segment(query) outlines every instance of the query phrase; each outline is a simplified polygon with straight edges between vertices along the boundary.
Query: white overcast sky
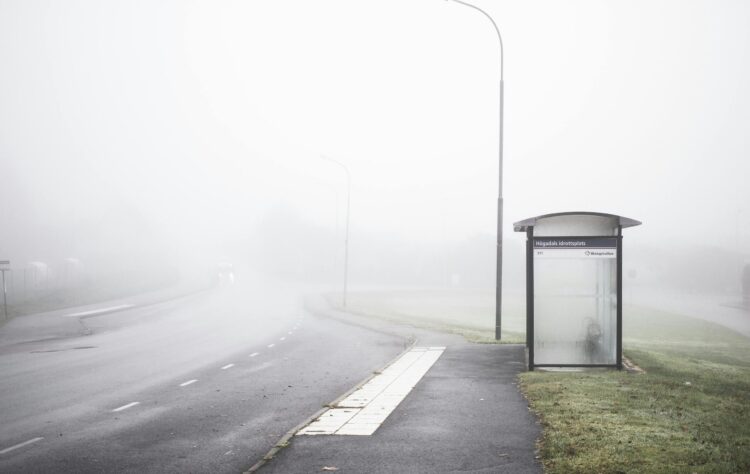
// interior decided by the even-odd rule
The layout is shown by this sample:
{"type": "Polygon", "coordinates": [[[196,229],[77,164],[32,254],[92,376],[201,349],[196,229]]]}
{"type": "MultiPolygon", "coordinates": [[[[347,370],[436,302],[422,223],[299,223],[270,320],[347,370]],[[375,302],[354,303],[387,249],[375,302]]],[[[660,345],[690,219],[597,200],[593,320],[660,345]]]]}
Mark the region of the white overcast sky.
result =
{"type": "MultiPolygon", "coordinates": [[[[348,164],[352,174],[352,226],[359,232],[391,233],[410,240],[459,240],[477,233],[494,233],[497,186],[498,44],[492,25],[477,11],[445,0],[317,1],[68,1],[0,0],[0,213],[19,227],[28,218],[72,223],[123,201],[175,234],[219,229],[237,233],[276,206],[288,206],[323,226],[334,226],[344,213],[344,174],[321,154],[348,164]]],[[[513,221],[548,212],[583,210],[610,212],[645,221],[629,235],[638,240],[678,239],[688,243],[709,243],[731,249],[750,238],[750,4],[744,1],[476,1],[496,19],[505,45],[505,233],[510,237],[513,221]]]]}

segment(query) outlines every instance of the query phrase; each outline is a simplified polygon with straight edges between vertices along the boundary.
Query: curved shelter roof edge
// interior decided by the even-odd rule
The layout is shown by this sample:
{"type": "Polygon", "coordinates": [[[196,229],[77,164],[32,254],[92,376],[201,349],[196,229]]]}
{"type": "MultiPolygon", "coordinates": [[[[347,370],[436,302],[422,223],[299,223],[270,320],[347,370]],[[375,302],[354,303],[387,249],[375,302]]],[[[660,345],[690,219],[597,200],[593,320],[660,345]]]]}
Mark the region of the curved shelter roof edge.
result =
{"type": "Polygon", "coordinates": [[[570,212],[563,212],[546,214],[525,219],[514,223],[514,231],[519,232],[526,232],[528,228],[537,225],[538,222],[545,219],[550,218],[566,216],[596,216],[616,219],[619,225],[623,228],[638,226],[642,224],[642,222],[637,220],[613,214],[587,211],[574,211],[570,212]]]}

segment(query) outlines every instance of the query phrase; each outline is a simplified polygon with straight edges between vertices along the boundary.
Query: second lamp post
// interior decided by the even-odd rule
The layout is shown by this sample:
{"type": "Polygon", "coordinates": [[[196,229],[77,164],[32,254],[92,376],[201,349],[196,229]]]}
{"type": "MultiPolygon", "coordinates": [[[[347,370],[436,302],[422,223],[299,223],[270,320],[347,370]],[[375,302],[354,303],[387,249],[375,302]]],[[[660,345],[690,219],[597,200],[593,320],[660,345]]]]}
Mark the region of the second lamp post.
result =
{"type": "Polygon", "coordinates": [[[342,299],[342,305],[345,309],[347,305],[348,268],[348,260],[349,228],[350,206],[350,201],[351,179],[349,170],[343,163],[325,156],[321,156],[321,158],[332,162],[338,165],[345,171],[347,179],[347,188],[346,221],[345,239],[344,260],[344,277],[342,299]]]}

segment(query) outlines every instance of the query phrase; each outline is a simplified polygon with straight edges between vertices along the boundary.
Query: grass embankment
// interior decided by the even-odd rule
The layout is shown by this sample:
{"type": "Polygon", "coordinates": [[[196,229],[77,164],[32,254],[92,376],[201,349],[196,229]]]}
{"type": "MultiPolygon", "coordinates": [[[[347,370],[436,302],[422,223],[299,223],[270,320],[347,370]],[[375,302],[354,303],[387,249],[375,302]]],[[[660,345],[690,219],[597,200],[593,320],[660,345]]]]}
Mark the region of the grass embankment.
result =
{"type": "Polygon", "coordinates": [[[750,472],[750,340],[714,324],[677,315],[644,309],[630,309],[625,316],[625,354],[647,372],[639,375],[612,371],[572,373],[533,372],[520,375],[521,385],[532,407],[540,416],[544,431],[540,451],[547,473],[606,472],[638,473],[642,472],[731,473],[750,472]]]}
{"type": "MultiPolygon", "coordinates": [[[[528,372],[520,375],[520,384],[532,407],[539,416],[544,429],[539,451],[546,471],[552,473],[588,472],[639,473],[643,472],[750,473],[750,340],[718,325],[689,317],[641,308],[626,307],[624,311],[624,354],[645,370],[644,375],[606,370],[582,372],[528,372]]],[[[471,340],[485,342],[494,341],[494,300],[491,292],[424,292],[378,292],[353,294],[349,299],[348,310],[361,314],[462,334],[471,340]]],[[[522,298],[505,299],[503,317],[504,335],[514,342],[523,341],[524,303],[522,298]]]]}
{"type": "MultiPolygon", "coordinates": [[[[419,291],[395,291],[357,292],[349,294],[347,302],[347,312],[380,319],[410,324],[414,326],[462,335],[472,342],[487,343],[496,343],[495,337],[494,292],[482,290],[443,291],[439,290],[423,290],[419,291]]],[[[503,301],[503,343],[522,343],[525,339],[525,303],[522,295],[515,295],[503,301]]],[[[337,295],[329,295],[328,302],[335,307],[339,307],[337,295]]]]}

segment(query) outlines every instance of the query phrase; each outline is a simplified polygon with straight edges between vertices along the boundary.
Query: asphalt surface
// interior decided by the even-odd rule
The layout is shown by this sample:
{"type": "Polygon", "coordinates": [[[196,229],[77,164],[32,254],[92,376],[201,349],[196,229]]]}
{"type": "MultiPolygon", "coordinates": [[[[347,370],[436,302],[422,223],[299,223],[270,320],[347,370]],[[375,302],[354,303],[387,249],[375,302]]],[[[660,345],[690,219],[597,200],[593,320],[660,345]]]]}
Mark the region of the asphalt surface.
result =
{"type": "Polygon", "coordinates": [[[163,302],[132,299],[29,316],[0,328],[0,473],[66,472],[191,473],[240,473],[261,462],[258,472],[283,473],[321,472],[325,468],[357,473],[542,472],[533,452],[540,429],[515,384],[517,373],[523,369],[523,347],[512,345],[481,345],[466,343],[463,338],[336,312],[317,301],[303,309],[297,290],[256,281],[251,287],[232,286],[163,302]],[[317,413],[403,353],[415,340],[418,345],[447,347],[444,353],[372,436],[296,436],[267,463],[260,461],[279,443],[317,413]]]}
{"type": "Polygon", "coordinates": [[[310,473],[328,470],[343,473],[541,473],[542,469],[536,458],[535,442],[541,434],[541,429],[516,385],[516,375],[524,369],[524,350],[522,345],[495,345],[467,343],[459,337],[368,320],[329,311],[330,315],[387,331],[413,334],[420,346],[445,346],[446,350],[413,390],[372,436],[314,435],[294,436],[288,446],[260,469],[259,473],[310,473]]]}
{"type": "Polygon", "coordinates": [[[13,336],[11,326],[0,329],[0,407],[0,473],[66,472],[216,472],[243,472],[264,456],[284,434],[404,350],[408,343],[405,338],[306,314],[300,310],[294,293],[272,288],[252,291],[234,288],[83,318],[68,317],[80,308],[43,315],[26,326],[37,326],[42,339],[13,336]],[[57,321],[65,328],[59,331],[49,327],[57,321]],[[72,320],[83,329],[78,333],[72,320]]]}

